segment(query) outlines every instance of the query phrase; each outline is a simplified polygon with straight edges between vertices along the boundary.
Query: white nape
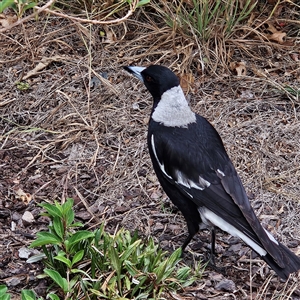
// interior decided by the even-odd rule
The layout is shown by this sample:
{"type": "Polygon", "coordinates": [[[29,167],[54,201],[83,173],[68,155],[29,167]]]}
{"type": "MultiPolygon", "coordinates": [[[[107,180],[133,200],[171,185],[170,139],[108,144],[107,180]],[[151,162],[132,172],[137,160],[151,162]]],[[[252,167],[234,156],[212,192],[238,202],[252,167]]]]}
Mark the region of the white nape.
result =
{"type": "Polygon", "coordinates": [[[152,115],[152,119],[157,122],[162,124],[168,127],[187,127],[188,124],[196,122],[196,116],[194,112],[190,108],[182,90],[180,86],[176,86],[167,91],[163,93],[159,102],[152,115]]]}

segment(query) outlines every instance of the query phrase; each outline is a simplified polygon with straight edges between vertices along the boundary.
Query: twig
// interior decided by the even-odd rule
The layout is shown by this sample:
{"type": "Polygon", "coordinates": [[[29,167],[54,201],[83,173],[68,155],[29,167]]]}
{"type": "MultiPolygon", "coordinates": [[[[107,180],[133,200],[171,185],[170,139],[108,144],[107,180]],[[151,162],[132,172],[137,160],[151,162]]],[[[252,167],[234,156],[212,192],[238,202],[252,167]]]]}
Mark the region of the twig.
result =
{"type": "Polygon", "coordinates": [[[121,18],[113,20],[107,21],[102,21],[85,19],[77,17],[69,16],[67,15],[48,8],[50,6],[56,1],[54,0],[50,0],[50,1],[43,6],[44,7],[34,6],[34,8],[36,11],[32,14],[24,18],[19,20],[11,25],[0,30],[0,33],[4,32],[12,28],[21,24],[34,17],[38,14],[44,11],[45,12],[61,17],[75,21],[81,23],[87,23],[97,25],[104,25],[120,23],[124,21],[130,17],[133,13],[135,10],[136,6],[138,2],[137,0],[132,3],[129,10],[125,16],[121,18]]]}
{"type": "Polygon", "coordinates": [[[51,0],[48,2],[42,7],[35,6],[34,8],[38,10],[36,11],[30,15],[22,19],[20,19],[16,22],[7,27],[1,29],[0,32],[1,33],[6,31],[12,28],[21,24],[34,17],[39,13],[43,11],[47,10],[48,7],[52,5],[55,1],[56,0],[51,0]]]}
{"type": "MultiPolygon", "coordinates": [[[[85,19],[77,17],[70,16],[50,9],[44,9],[44,11],[54,15],[76,21],[80,23],[87,23],[97,25],[106,25],[120,23],[124,21],[130,17],[134,11],[135,9],[134,7],[130,7],[129,11],[127,13],[124,17],[118,19],[107,21],[102,21],[85,19]]],[[[40,10],[42,9],[36,6],[35,9],[40,10]]]]}

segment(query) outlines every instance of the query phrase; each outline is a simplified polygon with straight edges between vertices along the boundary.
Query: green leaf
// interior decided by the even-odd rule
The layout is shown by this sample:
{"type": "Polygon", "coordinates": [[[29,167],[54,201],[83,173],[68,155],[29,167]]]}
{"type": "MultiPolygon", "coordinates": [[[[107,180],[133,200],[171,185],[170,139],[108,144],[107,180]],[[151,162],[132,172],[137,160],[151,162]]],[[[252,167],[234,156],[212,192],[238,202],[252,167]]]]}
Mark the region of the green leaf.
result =
{"type": "MultiPolygon", "coordinates": [[[[120,260],[117,252],[115,248],[113,246],[110,250],[110,256],[111,262],[116,272],[116,277],[118,284],[119,291],[121,291],[121,272],[122,264],[120,260]]],[[[110,284],[113,285],[113,284],[114,283],[110,284]]]]}
{"type": "Polygon", "coordinates": [[[67,226],[70,226],[74,220],[75,215],[73,210],[71,210],[67,212],[66,215],[66,222],[67,226]]]}
{"type": "Polygon", "coordinates": [[[98,299],[103,299],[101,298],[105,299],[109,299],[110,297],[105,295],[99,291],[94,289],[89,289],[89,293],[90,292],[99,297],[102,297],[98,299]]]}
{"type": "Polygon", "coordinates": [[[68,240],[68,244],[67,248],[69,249],[76,244],[83,240],[85,240],[89,238],[94,237],[94,233],[89,231],[83,230],[84,231],[79,231],[73,234],[68,240]]]}
{"type": "Polygon", "coordinates": [[[84,225],[80,222],[73,222],[75,223],[68,225],[71,227],[83,227],[84,225]]]}
{"type": "Polygon", "coordinates": [[[47,203],[43,203],[39,205],[44,208],[52,218],[57,217],[62,218],[62,213],[60,209],[54,205],[47,203]]]}
{"type": "Polygon", "coordinates": [[[177,264],[181,259],[181,256],[182,250],[183,249],[179,248],[175,250],[171,255],[168,260],[170,264],[171,266],[172,264],[172,266],[177,264]]]}
{"type": "Polygon", "coordinates": [[[121,271],[121,262],[119,258],[118,254],[115,248],[112,247],[110,250],[110,256],[111,262],[113,266],[116,271],[118,278],[119,278],[121,271]]]}
{"type": "Polygon", "coordinates": [[[60,275],[57,271],[48,269],[44,269],[44,271],[57,285],[61,287],[64,292],[68,292],[68,287],[67,280],[60,275]]]}
{"type": "Polygon", "coordinates": [[[139,272],[132,263],[131,261],[126,261],[128,260],[124,261],[124,265],[126,268],[126,269],[128,272],[132,277],[137,276],[135,275],[139,272]]]}
{"type": "Polygon", "coordinates": [[[126,275],[125,280],[125,284],[124,282],[127,291],[129,291],[131,287],[131,283],[128,277],[126,275]]]}
{"type": "Polygon", "coordinates": [[[10,300],[11,298],[11,296],[5,292],[9,291],[7,290],[9,289],[5,286],[7,285],[0,285],[0,299],[3,300],[10,300]]]}
{"type": "Polygon", "coordinates": [[[0,13],[2,13],[6,8],[11,7],[12,7],[13,3],[14,5],[14,0],[4,0],[0,2],[0,13]]]}
{"type": "Polygon", "coordinates": [[[71,268],[71,261],[67,258],[63,256],[59,256],[59,255],[53,258],[62,262],[67,265],[68,268],[71,268]]]}
{"type": "Polygon", "coordinates": [[[140,276],[137,279],[139,282],[134,288],[132,291],[132,295],[134,295],[140,288],[141,290],[142,285],[143,287],[145,282],[148,278],[148,277],[144,275],[140,276]]]}
{"type": "Polygon", "coordinates": [[[150,3],[150,0],[140,0],[137,5],[136,7],[138,8],[147,4],[150,3]]]}
{"type": "Polygon", "coordinates": [[[38,4],[36,2],[32,2],[30,3],[29,4],[24,6],[24,11],[28,10],[28,9],[32,8],[38,4]]]}
{"type": "Polygon", "coordinates": [[[47,297],[48,297],[52,300],[60,300],[60,299],[57,295],[53,294],[48,294],[47,297]]]}
{"type": "Polygon", "coordinates": [[[81,250],[77,252],[74,256],[72,260],[72,266],[78,262],[83,258],[84,254],[84,250],[81,250]]]}
{"type": "Polygon", "coordinates": [[[47,232],[41,232],[37,233],[37,239],[31,243],[29,247],[34,248],[32,247],[37,247],[50,244],[51,245],[57,245],[61,244],[62,240],[57,236],[51,233],[47,232]]]}
{"type": "Polygon", "coordinates": [[[122,261],[127,260],[128,258],[136,249],[141,243],[141,240],[138,240],[136,241],[127,248],[124,252],[121,257],[122,261]]]}
{"type": "Polygon", "coordinates": [[[7,291],[8,289],[6,285],[0,285],[0,296],[4,295],[7,291]]]}
{"type": "Polygon", "coordinates": [[[73,198],[67,198],[65,203],[63,205],[62,203],[63,212],[65,213],[72,209],[73,207],[74,202],[73,198]]]}
{"type": "Polygon", "coordinates": [[[191,272],[191,268],[187,266],[183,267],[179,269],[178,268],[177,275],[178,279],[183,280],[184,280],[189,276],[191,272]]]}
{"type": "Polygon", "coordinates": [[[161,263],[154,271],[155,272],[157,276],[156,283],[160,283],[162,281],[162,277],[163,278],[167,267],[167,263],[169,262],[165,261],[161,263]]]}
{"type": "Polygon", "coordinates": [[[31,290],[22,290],[21,293],[21,299],[24,300],[35,300],[36,298],[36,297],[35,293],[31,290]]]}
{"type": "Polygon", "coordinates": [[[62,223],[62,219],[56,216],[55,216],[53,220],[53,227],[56,234],[62,239],[63,239],[64,235],[64,228],[62,223]]]}

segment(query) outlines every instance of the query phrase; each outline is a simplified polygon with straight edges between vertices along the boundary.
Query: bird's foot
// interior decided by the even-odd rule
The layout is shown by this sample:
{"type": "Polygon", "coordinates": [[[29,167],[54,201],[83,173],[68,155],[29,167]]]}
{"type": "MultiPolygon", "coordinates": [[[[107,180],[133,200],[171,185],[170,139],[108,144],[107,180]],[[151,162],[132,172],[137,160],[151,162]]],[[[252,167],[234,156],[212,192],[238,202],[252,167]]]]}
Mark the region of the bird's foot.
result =
{"type": "Polygon", "coordinates": [[[213,256],[212,256],[208,259],[207,263],[207,267],[208,266],[214,270],[215,271],[223,275],[226,275],[227,271],[227,267],[221,267],[216,265],[215,261],[215,257],[213,256]]]}

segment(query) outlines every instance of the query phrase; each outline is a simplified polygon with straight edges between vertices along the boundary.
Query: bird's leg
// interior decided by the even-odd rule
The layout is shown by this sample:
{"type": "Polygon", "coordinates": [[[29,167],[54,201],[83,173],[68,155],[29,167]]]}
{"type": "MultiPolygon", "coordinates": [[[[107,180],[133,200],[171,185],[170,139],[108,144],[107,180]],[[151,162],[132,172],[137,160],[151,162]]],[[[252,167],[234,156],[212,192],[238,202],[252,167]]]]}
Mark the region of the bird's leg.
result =
{"type": "Polygon", "coordinates": [[[216,271],[224,275],[226,275],[227,271],[227,267],[220,267],[216,266],[215,259],[216,252],[215,251],[215,236],[216,230],[215,232],[215,227],[211,227],[211,248],[210,257],[208,261],[208,265],[214,269],[216,271]]]}
{"type": "Polygon", "coordinates": [[[182,248],[182,256],[183,258],[185,249],[190,242],[197,233],[199,229],[199,224],[201,221],[199,218],[199,214],[197,214],[194,219],[195,219],[196,222],[192,222],[188,219],[186,218],[188,229],[188,235],[183,244],[181,248],[182,248]]]}
{"type": "Polygon", "coordinates": [[[183,258],[185,249],[189,243],[192,239],[194,235],[195,234],[189,234],[185,240],[182,246],[181,245],[182,253],[181,255],[183,258]]]}
{"type": "Polygon", "coordinates": [[[211,265],[216,266],[215,261],[215,253],[216,255],[215,248],[215,227],[213,227],[215,226],[211,227],[211,249],[210,258],[209,260],[211,265]]]}

